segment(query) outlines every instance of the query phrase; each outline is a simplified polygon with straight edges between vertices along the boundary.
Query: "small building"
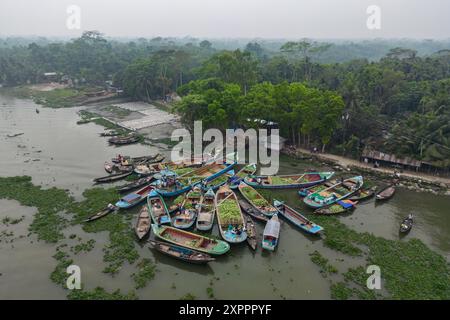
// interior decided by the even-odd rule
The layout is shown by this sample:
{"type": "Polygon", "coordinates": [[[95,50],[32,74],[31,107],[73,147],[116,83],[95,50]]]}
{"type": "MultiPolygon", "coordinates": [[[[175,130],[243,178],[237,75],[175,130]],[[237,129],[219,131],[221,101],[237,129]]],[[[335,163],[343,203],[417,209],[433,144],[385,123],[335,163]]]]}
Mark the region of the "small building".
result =
{"type": "Polygon", "coordinates": [[[56,72],[45,72],[47,73],[43,73],[43,76],[46,81],[53,82],[57,81],[58,77],[58,73],[56,72]]]}
{"type": "Polygon", "coordinates": [[[374,150],[368,149],[370,148],[365,148],[362,153],[361,158],[366,159],[373,161],[383,162],[392,166],[406,167],[410,167],[416,170],[420,168],[422,164],[422,162],[418,160],[410,158],[411,157],[400,158],[393,154],[390,154],[374,150]]]}

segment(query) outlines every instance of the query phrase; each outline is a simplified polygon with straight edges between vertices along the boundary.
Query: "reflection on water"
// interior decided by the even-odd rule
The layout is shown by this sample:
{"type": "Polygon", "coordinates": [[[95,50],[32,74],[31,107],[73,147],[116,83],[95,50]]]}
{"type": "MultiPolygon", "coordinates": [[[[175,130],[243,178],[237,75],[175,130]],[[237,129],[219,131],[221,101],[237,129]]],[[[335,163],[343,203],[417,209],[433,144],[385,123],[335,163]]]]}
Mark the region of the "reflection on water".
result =
{"type": "MultiPolygon", "coordinates": [[[[261,252],[260,244],[255,254],[244,243],[233,247],[230,253],[205,266],[190,265],[170,258],[154,250],[150,250],[148,245],[135,245],[142,258],[148,258],[156,262],[157,270],[155,278],[145,288],[137,290],[138,297],[152,299],[178,299],[189,292],[199,298],[208,298],[206,288],[211,287],[217,299],[268,299],[329,299],[329,281],[321,276],[316,265],[311,262],[309,254],[316,250],[325,253],[327,257],[337,257],[333,251],[323,247],[321,239],[304,234],[285,221],[281,227],[281,236],[277,252],[261,252]]],[[[117,148],[108,145],[107,140],[97,135],[104,129],[94,124],[76,125],[78,108],[56,109],[41,108],[28,100],[11,99],[0,95],[0,176],[31,175],[34,183],[68,189],[79,199],[83,190],[92,186],[92,179],[105,174],[103,170],[103,162],[119,153],[137,156],[158,152],[154,147],[134,145],[117,148]],[[8,139],[7,134],[24,132],[24,135],[8,139]],[[39,114],[35,112],[36,107],[40,110],[39,114]]],[[[416,225],[404,240],[417,237],[448,257],[450,252],[450,198],[400,189],[392,199],[376,207],[373,201],[361,205],[351,214],[341,217],[342,221],[358,231],[367,231],[389,239],[398,239],[399,222],[411,211],[416,216],[416,225]]],[[[66,292],[50,281],[49,276],[56,263],[52,256],[56,247],[40,242],[29,243],[32,237],[16,240],[13,245],[0,243],[0,298],[65,298],[66,292]]],[[[131,276],[137,269],[126,262],[119,273],[113,277],[103,273],[103,247],[109,243],[109,235],[105,232],[91,234],[83,232],[80,226],[75,226],[65,231],[67,237],[73,233],[81,235],[83,242],[93,238],[97,243],[92,251],[74,256],[75,263],[82,268],[82,281],[88,290],[100,286],[110,291],[120,288],[123,293],[135,289],[131,276]]],[[[27,216],[16,228],[25,228],[31,222],[32,208],[21,207],[15,202],[0,200],[0,218],[8,211],[27,216]]],[[[294,173],[303,171],[314,167],[314,163],[285,160],[281,163],[280,173],[294,173]]],[[[311,210],[304,207],[295,190],[279,192],[290,197],[290,204],[306,212],[311,210]]],[[[347,257],[344,263],[349,266],[356,265],[360,259],[347,257]]],[[[260,239],[264,225],[257,222],[260,239]]],[[[139,207],[125,214],[135,215],[139,207]]],[[[218,236],[217,225],[212,233],[218,236]]]]}

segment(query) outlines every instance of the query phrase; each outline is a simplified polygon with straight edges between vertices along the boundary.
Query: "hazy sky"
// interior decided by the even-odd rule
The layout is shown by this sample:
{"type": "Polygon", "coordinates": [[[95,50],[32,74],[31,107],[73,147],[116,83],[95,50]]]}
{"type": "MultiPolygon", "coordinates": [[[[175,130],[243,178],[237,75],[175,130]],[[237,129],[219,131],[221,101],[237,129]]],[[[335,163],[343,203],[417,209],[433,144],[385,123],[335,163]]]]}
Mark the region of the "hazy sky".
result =
{"type": "Polygon", "coordinates": [[[16,35],[77,36],[84,30],[98,30],[109,36],[151,37],[158,36],[171,36],[182,37],[187,36],[217,38],[233,37],[248,38],[299,38],[303,37],[320,38],[374,38],[378,37],[399,38],[450,38],[450,0],[444,0],[67,0],[0,0],[0,36],[16,35]],[[369,30],[366,25],[367,16],[366,9],[371,5],[378,5],[381,10],[381,30],[369,30]],[[69,15],[66,10],[69,5],[78,5],[81,10],[81,30],[71,30],[66,27],[66,21],[69,15]]]}

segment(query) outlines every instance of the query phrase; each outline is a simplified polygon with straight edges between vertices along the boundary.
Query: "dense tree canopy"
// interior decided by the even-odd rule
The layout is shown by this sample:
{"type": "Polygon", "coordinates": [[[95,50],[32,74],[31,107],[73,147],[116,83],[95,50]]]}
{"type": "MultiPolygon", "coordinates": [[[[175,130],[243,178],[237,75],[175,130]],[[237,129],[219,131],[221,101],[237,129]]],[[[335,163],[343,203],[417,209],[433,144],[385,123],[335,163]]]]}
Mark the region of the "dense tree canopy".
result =
{"type": "Polygon", "coordinates": [[[203,120],[205,126],[222,129],[247,125],[246,118],[260,118],[278,122],[282,135],[292,143],[306,146],[319,145],[326,146],[329,151],[358,156],[364,146],[370,146],[379,150],[420,159],[442,167],[449,167],[450,134],[449,129],[450,89],[450,42],[369,41],[321,43],[305,39],[285,42],[264,40],[244,43],[239,40],[215,41],[190,38],[180,39],[157,37],[149,40],[141,38],[126,42],[108,39],[97,31],[87,31],[79,38],[68,41],[51,41],[40,38],[25,40],[20,38],[0,39],[0,85],[11,86],[44,81],[43,72],[56,72],[69,76],[78,85],[103,85],[106,80],[113,80],[115,85],[123,88],[126,94],[137,99],[148,100],[163,98],[176,90],[183,100],[175,107],[188,127],[197,119],[203,120]]]}

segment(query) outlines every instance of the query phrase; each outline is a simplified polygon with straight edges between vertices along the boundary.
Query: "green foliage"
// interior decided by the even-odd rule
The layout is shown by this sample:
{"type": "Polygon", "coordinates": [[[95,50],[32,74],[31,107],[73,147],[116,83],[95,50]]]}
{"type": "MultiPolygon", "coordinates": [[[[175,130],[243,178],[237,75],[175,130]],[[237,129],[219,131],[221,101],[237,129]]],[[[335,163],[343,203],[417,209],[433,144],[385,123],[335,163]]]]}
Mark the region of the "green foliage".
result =
{"type": "Polygon", "coordinates": [[[353,291],[347,287],[344,283],[340,282],[332,284],[331,289],[331,297],[332,299],[341,300],[347,300],[352,297],[353,291]]]}
{"type": "Polygon", "coordinates": [[[91,239],[84,243],[83,242],[76,245],[72,248],[71,247],[71,251],[77,254],[81,252],[88,252],[92,250],[94,248],[95,244],[96,241],[93,239],[91,239]]]}
{"type": "Polygon", "coordinates": [[[55,283],[60,285],[64,287],[66,287],[66,282],[69,275],[66,271],[69,266],[73,264],[73,261],[67,253],[60,248],[58,247],[56,251],[56,253],[53,257],[57,262],[57,264],[54,270],[50,275],[50,279],[55,283]]]}
{"type": "Polygon", "coordinates": [[[311,260],[314,264],[318,265],[321,269],[321,272],[332,273],[337,273],[338,271],[335,267],[328,263],[328,259],[324,258],[317,250],[310,254],[311,260]]]}
{"type": "Polygon", "coordinates": [[[241,216],[241,213],[240,208],[236,201],[232,199],[226,199],[221,202],[218,206],[218,214],[220,214],[220,216],[221,224],[224,225],[240,223],[243,223],[241,216]]]}
{"type": "Polygon", "coordinates": [[[131,292],[127,294],[122,294],[119,289],[111,293],[107,292],[104,288],[97,287],[91,291],[87,291],[83,289],[81,290],[71,290],[67,297],[71,300],[137,300],[138,298],[134,292],[131,292]]]}
{"type": "Polygon", "coordinates": [[[138,269],[138,272],[131,275],[135,283],[135,288],[137,289],[144,288],[147,284],[147,283],[153,279],[155,275],[155,271],[156,267],[155,266],[150,259],[143,258],[137,265],[138,269]]]}
{"type": "Polygon", "coordinates": [[[180,300],[196,300],[197,298],[196,296],[191,293],[187,293],[187,294],[180,298],[180,300]]]}
{"type": "MultiPolygon", "coordinates": [[[[423,242],[417,239],[412,239],[408,241],[389,240],[366,233],[359,233],[349,228],[334,217],[315,216],[315,222],[324,227],[325,233],[324,245],[347,255],[353,256],[365,254],[368,265],[379,265],[385,288],[392,299],[450,299],[450,269],[444,257],[428,248],[423,242]]],[[[373,299],[374,297],[366,288],[366,279],[365,268],[361,266],[355,269],[350,269],[343,275],[346,281],[356,287],[354,293],[360,298],[366,298],[373,299]]]]}
{"type": "MultiPolygon", "coordinates": [[[[357,42],[317,42],[304,39],[284,43],[277,41],[263,41],[244,43],[239,40],[216,41],[212,42],[205,40],[195,43],[158,37],[154,39],[125,42],[105,39],[98,31],[87,31],[79,38],[64,42],[52,43],[45,39],[0,39],[0,83],[6,86],[22,85],[47,81],[43,73],[55,71],[60,79],[64,74],[76,82],[76,89],[62,89],[34,93],[36,101],[55,107],[73,105],[85,91],[82,87],[104,85],[104,80],[113,80],[115,86],[122,87],[128,96],[145,101],[162,98],[176,91],[184,98],[173,107],[189,130],[195,120],[202,120],[205,128],[259,127],[255,122],[247,123],[246,118],[257,118],[278,122],[283,137],[293,144],[309,147],[317,146],[358,158],[366,145],[404,157],[408,156],[428,162],[437,167],[449,168],[449,149],[448,115],[449,99],[450,57],[448,41],[418,42],[406,40],[385,41],[380,40],[357,42]],[[214,48],[219,43],[218,47],[228,49],[219,51],[214,48]]],[[[29,96],[30,92],[25,88],[18,88],[17,94],[29,96]]]]}
{"type": "Polygon", "coordinates": [[[46,107],[54,108],[69,107],[73,106],[84,98],[85,92],[79,90],[64,88],[66,89],[56,89],[48,91],[32,91],[30,94],[33,99],[36,103],[44,105],[46,107]]]}
{"type": "Polygon", "coordinates": [[[13,199],[18,201],[25,206],[36,207],[38,211],[35,215],[33,221],[30,226],[30,231],[36,233],[39,240],[43,240],[49,242],[56,242],[64,237],[61,231],[67,225],[68,221],[62,214],[73,203],[73,199],[63,190],[52,188],[43,190],[40,186],[36,186],[31,183],[31,177],[27,176],[22,177],[0,177],[0,198],[13,199]]]}
{"type": "Polygon", "coordinates": [[[212,287],[208,287],[206,290],[208,297],[212,299],[215,297],[213,288],[212,287]]]}

